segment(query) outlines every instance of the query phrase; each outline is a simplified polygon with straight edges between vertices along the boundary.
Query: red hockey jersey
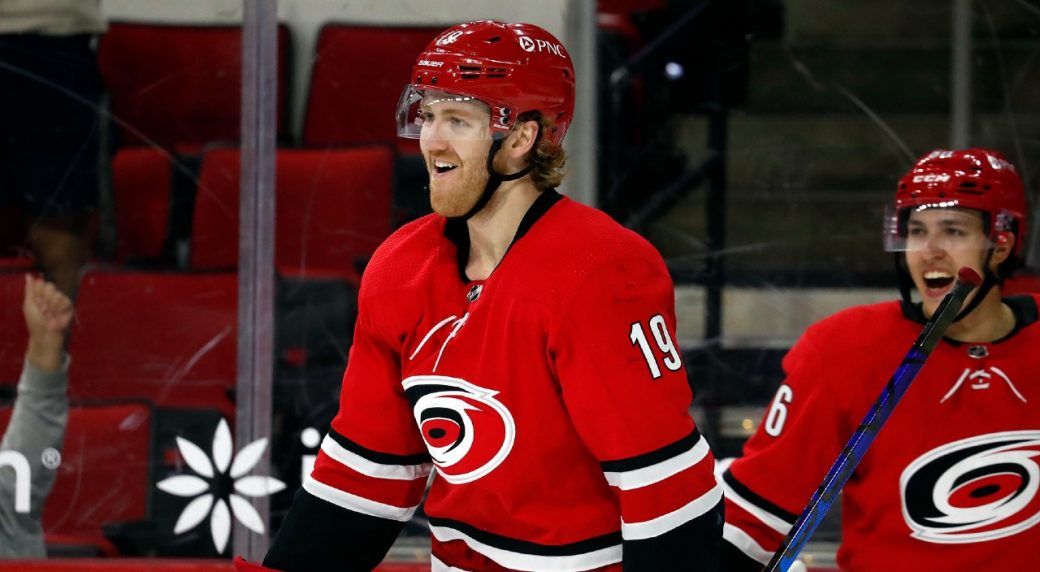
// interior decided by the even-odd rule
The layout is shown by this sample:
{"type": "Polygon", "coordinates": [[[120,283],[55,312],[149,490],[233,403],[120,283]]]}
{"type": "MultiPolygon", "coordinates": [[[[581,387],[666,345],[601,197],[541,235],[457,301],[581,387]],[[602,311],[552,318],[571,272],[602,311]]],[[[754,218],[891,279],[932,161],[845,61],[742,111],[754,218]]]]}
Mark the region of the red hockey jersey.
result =
{"type": "MultiPolygon", "coordinates": [[[[844,489],[842,539],[837,561],[842,570],[946,570],[1026,570],[1036,566],[1036,542],[1040,537],[1040,371],[1040,327],[1037,323],[1037,299],[1026,296],[1004,299],[1016,314],[1016,329],[1008,336],[994,343],[970,344],[944,340],[937,346],[844,489]]],[[[758,562],[767,562],[921,330],[920,309],[891,302],[845,310],[809,328],[783,362],[786,377],[757,432],[745,445],[744,456],[732,462],[722,478],[726,492],[726,540],[758,562]]]]}
{"type": "Polygon", "coordinates": [[[431,468],[434,475],[424,506],[432,528],[434,569],[491,570],[567,570],[618,569],[627,542],[653,538],[718,510],[722,492],[713,474],[714,460],[688,413],[691,394],[675,338],[673,285],[659,254],[646,242],[597,211],[550,192],[541,197],[529,211],[503,261],[486,281],[469,281],[463,274],[469,241],[466,226],[431,214],[399,230],[376,252],[363,278],[355,337],[343,383],[341,405],[304,490],[343,509],[385,519],[408,520],[420,502],[431,468]]]}

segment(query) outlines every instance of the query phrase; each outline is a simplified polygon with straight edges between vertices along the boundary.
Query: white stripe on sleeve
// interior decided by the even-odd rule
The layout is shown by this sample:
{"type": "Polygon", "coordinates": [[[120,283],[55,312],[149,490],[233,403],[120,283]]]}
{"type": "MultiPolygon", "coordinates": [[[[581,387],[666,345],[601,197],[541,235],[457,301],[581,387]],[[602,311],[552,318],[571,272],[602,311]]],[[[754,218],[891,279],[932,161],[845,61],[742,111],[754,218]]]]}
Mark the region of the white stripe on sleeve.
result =
{"type": "Polygon", "coordinates": [[[647,521],[629,523],[622,521],[622,535],[625,540],[640,540],[659,536],[703,515],[712,509],[722,500],[723,492],[721,486],[717,485],[693,501],[669,513],[647,521]]]}
{"type": "Polygon", "coordinates": [[[663,480],[695,465],[701,461],[709,453],[709,447],[706,440],[701,438],[693,448],[671,458],[649,466],[629,471],[619,472],[604,472],[605,478],[610,485],[618,487],[622,490],[631,490],[647,486],[663,480]]]}
{"type": "Polygon", "coordinates": [[[321,445],[321,450],[331,458],[355,471],[370,477],[392,480],[409,481],[427,477],[432,469],[432,463],[428,463],[413,465],[388,465],[373,462],[348,450],[337,443],[330,435],[326,435],[321,445]]]}
{"type": "Polygon", "coordinates": [[[760,545],[749,535],[741,529],[726,522],[723,529],[723,536],[724,540],[729,542],[749,557],[765,565],[769,563],[773,553],[766,550],[760,545]]]}
{"type": "Polygon", "coordinates": [[[417,507],[399,507],[378,502],[345,492],[323,483],[308,475],[303,484],[305,490],[316,497],[346,509],[363,514],[380,518],[404,522],[410,520],[417,507]]]}

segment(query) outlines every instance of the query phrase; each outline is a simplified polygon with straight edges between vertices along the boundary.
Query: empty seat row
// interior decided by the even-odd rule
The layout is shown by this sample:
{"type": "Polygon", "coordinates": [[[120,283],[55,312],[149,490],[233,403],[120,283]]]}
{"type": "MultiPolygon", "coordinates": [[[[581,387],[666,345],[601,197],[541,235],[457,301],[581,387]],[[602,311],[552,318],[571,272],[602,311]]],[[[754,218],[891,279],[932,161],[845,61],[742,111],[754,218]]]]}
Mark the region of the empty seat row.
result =
{"type": "MultiPolygon", "coordinates": [[[[159,146],[181,153],[194,154],[212,142],[231,142],[239,139],[241,108],[241,28],[236,26],[191,26],[112,22],[99,44],[99,66],[111,98],[111,109],[123,146],[159,146]]],[[[331,146],[367,144],[399,144],[395,135],[394,111],[399,95],[408,78],[415,57],[443,27],[400,27],[328,24],[319,32],[309,88],[301,144],[305,146],[331,146]]],[[[279,26],[277,53],[277,130],[280,141],[290,141],[288,116],[289,70],[291,39],[287,26],[279,26]]],[[[416,152],[414,141],[399,143],[405,152],[416,152]]]]}
{"type": "MultiPolygon", "coordinates": [[[[275,229],[276,267],[281,274],[290,276],[314,274],[337,275],[357,284],[359,268],[390,231],[394,156],[388,146],[340,149],[279,149],[276,154],[275,229]]],[[[173,177],[178,166],[165,150],[154,148],[121,149],[112,165],[118,244],[116,259],[121,262],[161,257],[171,236],[171,214],[174,206],[173,177]]],[[[235,270],[239,246],[240,151],[234,147],[208,150],[202,157],[197,183],[191,193],[175,200],[191,201],[189,268],[205,270],[235,270]]]]}
{"type": "MultiPolygon", "coordinates": [[[[338,272],[356,280],[356,266],[370,255],[389,233],[393,174],[393,154],[385,147],[342,150],[281,150],[276,154],[275,265],[283,275],[306,275],[311,268],[319,273],[338,272]]],[[[222,149],[207,153],[202,161],[192,223],[190,267],[198,269],[224,269],[237,267],[239,223],[240,155],[238,149],[222,149]]]]}

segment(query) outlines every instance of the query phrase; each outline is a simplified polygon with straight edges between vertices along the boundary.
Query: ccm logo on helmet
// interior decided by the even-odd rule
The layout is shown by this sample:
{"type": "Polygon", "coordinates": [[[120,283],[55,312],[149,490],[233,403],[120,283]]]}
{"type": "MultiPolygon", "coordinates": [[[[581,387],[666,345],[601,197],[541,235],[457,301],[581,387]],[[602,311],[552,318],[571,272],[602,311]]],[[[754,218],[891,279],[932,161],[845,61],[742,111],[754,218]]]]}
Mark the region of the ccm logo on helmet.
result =
{"type": "Polygon", "coordinates": [[[996,433],[968,438],[938,447],[918,458],[905,469],[900,478],[900,489],[904,519],[916,539],[939,544],[957,544],[988,541],[1011,536],[1035,526],[1040,519],[1040,431],[1029,430],[996,433]]]}
{"type": "Polygon", "coordinates": [[[503,462],[510,452],[514,443],[516,431],[514,420],[508,409],[494,397],[498,393],[457,378],[435,375],[422,375],[407,378],[402,382],[405,393],[413,407],[413,415],[439,474],[452,484],[472,482],[488,474],[503,462]]]}
{"type": "Polygon", "coordinates": [[[951,177],[947,174],[929,174],[927,175],[917,175],[913,177],[912,181],[915,183],[924,182],[928,183],[939,182],[948,182],[951,177]]]}
{"type": "Polygon", "coordinates": [[[527,36],[519,36],[519,44],[522,49],[527,52],[549,52],[559,57],[564,57],[563,45],[540,39],[535,40],[527,36]]]}

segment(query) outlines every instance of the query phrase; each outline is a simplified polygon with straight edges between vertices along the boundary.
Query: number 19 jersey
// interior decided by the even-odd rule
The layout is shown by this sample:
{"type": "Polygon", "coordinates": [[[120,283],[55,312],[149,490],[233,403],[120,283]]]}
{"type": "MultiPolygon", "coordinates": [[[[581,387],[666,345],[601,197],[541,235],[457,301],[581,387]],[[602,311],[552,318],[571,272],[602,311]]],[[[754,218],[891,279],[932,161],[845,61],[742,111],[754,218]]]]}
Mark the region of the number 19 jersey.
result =
{"type": "Polygon", "coordinates": [[[467,570],[574,570],[617,569],[630,542],[651,540],[700,518],[717,518],[722,493],[713,474],[714,459],[688,412],[691,393],[675,339],[674,288],[659,254],[647,242],[596,211],[549,191],[531,206],[502,262],[485,281],[470,281],[463,272],[469,247],[466,226],[431,214],[401,229],[378,250],[366,272],[361,289],[355,339],[343,384],[340,410],[304,489],[342,509],[387,519],[407,520],[419,503],[429,472],[434,472],[424,507],[432,529],[434,565],[467,570]]]}

